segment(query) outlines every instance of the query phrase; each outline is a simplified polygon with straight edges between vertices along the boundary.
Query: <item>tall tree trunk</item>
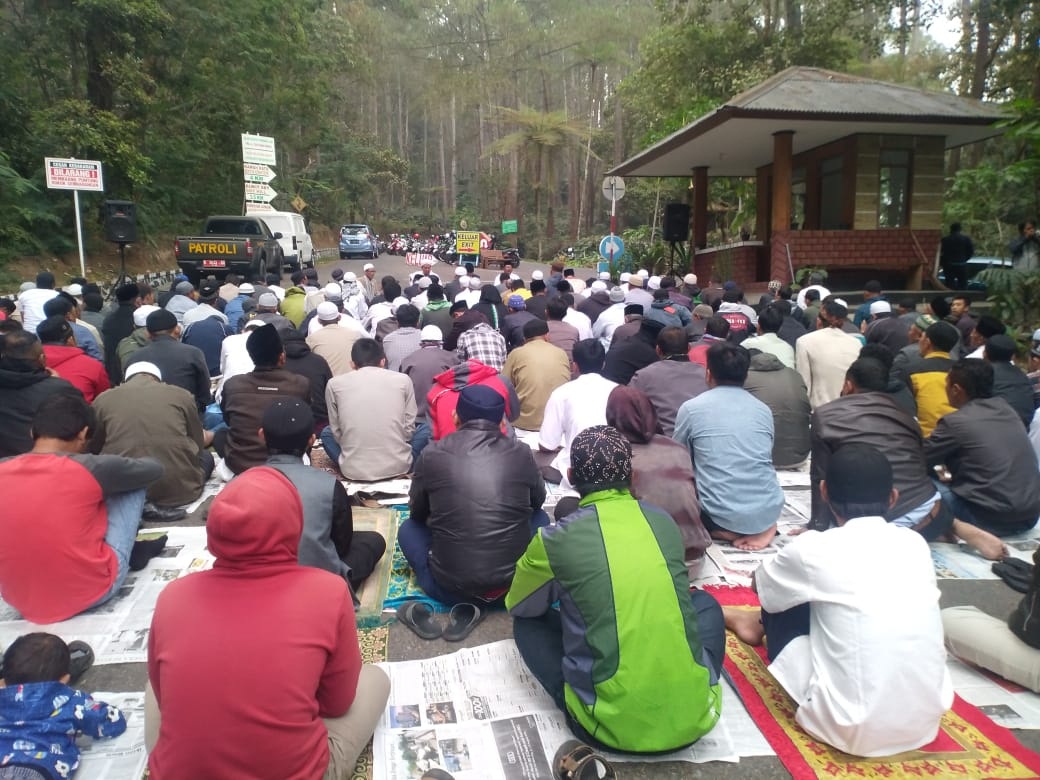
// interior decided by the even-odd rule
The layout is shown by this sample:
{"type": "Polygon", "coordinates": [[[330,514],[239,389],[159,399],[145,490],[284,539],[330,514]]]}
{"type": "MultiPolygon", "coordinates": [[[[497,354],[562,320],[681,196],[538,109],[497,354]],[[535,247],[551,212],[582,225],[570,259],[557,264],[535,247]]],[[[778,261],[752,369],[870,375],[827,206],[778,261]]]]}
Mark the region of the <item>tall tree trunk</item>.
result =
{"type": "Polygon", "coordinates": [[[439,154],[441,193],[441,212],[444,217],[448,211],[448,199],[449,191],[447,178],[448,174],[446,159],[445,140],[445,129],[443,117],[439,123],[439,154]]]}
{"type": "Polygon", "coordinates": [[[458,172],[457,133],[456,96],[453,91],[451,98],[450,107],[451,111],[450,122],[451,135],[450,140],[451,144],[450,185],[449,213],[456,210],[458,201],[457,194],[458,172]]]}

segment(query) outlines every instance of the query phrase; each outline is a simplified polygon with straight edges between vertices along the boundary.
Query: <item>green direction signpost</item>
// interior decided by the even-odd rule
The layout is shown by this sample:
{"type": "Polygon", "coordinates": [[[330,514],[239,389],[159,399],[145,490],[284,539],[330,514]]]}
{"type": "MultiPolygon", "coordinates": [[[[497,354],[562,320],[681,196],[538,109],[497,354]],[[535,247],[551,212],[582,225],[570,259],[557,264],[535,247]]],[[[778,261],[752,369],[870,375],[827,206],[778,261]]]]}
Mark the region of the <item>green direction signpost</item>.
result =
{"type": "Polygon", "coordinates": [[[503,235],[508,234],[514,234],[518,232],[518,224],[517,220],[508,220],[502,222],[501,228],[501,232],[503,235]]]}

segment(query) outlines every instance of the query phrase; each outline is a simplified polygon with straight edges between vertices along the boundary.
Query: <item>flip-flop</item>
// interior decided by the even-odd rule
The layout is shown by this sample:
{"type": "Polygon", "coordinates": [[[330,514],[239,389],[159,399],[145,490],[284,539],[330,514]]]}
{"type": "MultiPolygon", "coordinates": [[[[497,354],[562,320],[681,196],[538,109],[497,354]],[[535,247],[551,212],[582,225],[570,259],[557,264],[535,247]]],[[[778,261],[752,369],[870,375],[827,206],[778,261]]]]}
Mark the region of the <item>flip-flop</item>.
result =
{"type": "Polygon", "coordinates": [[[433,618],[433,610],[426,604],[420,601],[409,601],[397,610],[397,619],[422,639],[431,640],[436,639],[442,636],[442,628],[433,618]]]}
{"type": "Polygon", "coordinates": [[[600,755],[594,752],[591,747],[577,740],[571,740],[561,745],[556,754],[553,761],[554,777],[558,780],[614,780],[617,776],[616,772],[610,763],[600,755]]]}
{"type": "Polygon", "coordinates": [[[94,654],[92,648],[85,642],[78,640],[74,640],[67,645],[70,653],[70,665],[69,669],[70,679],[70,683],[74,684],[87,671],[91,668],[94,662],[94,654]]]}
{"type": "Polygon", "coordinates": [[[448,624],[443,633],[443,639],[453,642],[465,639],[486,616],[486,610],[472,603],[462,603],[454,605],[449,613],[448,624]]]}

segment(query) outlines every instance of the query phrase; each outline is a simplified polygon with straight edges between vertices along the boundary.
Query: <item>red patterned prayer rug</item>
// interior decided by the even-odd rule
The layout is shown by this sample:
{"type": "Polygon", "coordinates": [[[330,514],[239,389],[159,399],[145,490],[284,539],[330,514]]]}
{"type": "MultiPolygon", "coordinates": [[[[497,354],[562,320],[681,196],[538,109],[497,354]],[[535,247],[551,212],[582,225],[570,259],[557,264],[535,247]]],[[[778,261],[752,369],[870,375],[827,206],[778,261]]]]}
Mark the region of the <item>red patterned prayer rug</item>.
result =
{"type": "MultiPolygon", "coordinates": [[[[856,778],[860,780],[897,780],[905,778],[985,778],[1008,780],[1026,780],[1040,777],[1040,756],[1024,748],[1008,730],[995,724],[975,707],[955,695],[953,707],[943,718],[937,739],[922,749],[883,758],[861,758],[848,755],[815,739],[804,731],[795,719],[796,706],[766,668],[765,648],[750,648],[728,631],[725,666],[751,716],[785,767],[796,780],[815,778],[856,778]]],[[[756,606],[758,597],[748,588],[707,587],[708,591],[726,606],[756,606]]]]}

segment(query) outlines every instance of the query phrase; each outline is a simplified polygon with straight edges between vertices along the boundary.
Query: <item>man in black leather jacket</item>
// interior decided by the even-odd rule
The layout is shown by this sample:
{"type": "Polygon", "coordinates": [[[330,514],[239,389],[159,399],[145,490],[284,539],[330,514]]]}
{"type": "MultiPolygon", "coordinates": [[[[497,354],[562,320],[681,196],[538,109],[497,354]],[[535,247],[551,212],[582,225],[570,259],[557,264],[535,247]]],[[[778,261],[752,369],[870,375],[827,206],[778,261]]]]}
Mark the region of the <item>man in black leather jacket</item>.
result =
{"type": "Polygon", "coordinates": [[[502,433],[500,425],[505,412],[504,399],[494,389],[481,385],[471,385],[462,389],[454,415],[458,429],[425,448],[414,467],[410,496],[410,518],[401,525],[397,539],[423,590],[434,599],[450,604],[479,600],[489,602],[497,600],[508,590],[516,565],[537,528],[548,524],[548,516],[541,508],[546,496],[544,483],[529,446],[502,433]]]}

